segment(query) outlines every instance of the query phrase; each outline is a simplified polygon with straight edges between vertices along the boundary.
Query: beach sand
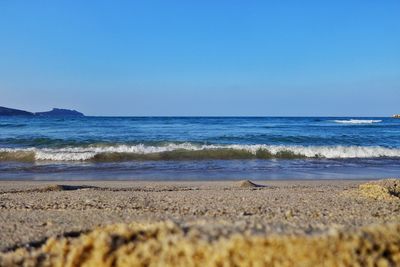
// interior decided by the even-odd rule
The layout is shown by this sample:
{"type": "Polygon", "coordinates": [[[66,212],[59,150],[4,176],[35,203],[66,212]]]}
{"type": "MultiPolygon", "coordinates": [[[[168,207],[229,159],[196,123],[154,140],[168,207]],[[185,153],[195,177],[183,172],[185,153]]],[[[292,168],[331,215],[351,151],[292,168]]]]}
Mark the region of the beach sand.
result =
{"type": "Polygon", "coordinates": [[[321,180],[317,181],[265,181],[256,183],[229,181],[207,182],[142,182],[130,181],[20,182],[0,181],[0,265],[51,266],[77,266],[85,264],[89,266],[179,266],[248,266],[245,264],[279,266],[292,266],[296,263],[305,266],[321,265],[330,266],[355,266],[359,264],[363,266],[400,266],[400,180],[389,180],[376,182],[341,180],[321,180]]]}

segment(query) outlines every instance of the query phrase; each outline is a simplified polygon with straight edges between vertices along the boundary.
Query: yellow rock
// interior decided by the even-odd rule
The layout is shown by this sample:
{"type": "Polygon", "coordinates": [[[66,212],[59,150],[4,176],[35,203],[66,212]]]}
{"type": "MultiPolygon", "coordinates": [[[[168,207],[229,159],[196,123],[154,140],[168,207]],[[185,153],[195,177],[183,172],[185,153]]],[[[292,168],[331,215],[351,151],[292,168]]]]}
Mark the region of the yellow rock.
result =
{"type": "Polygon", "coordinates": [[[400,199],[400,179],[388,179],[384,180],[376,181],[366,183],[359,186],[359,190],[362,195],[366,197],[372,198],[378,200],[391,200],[400,199]]]}

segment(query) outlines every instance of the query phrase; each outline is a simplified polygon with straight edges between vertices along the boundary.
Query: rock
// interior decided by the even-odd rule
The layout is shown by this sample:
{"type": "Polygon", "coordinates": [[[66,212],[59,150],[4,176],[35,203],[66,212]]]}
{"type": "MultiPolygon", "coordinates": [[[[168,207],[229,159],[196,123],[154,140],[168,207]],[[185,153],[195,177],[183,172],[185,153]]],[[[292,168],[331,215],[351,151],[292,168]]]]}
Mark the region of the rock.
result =
{"type": "Polygon", "coordinates": [[[366,197],[372,198],[378,200],[388,200],[399,199],[400,197],[400,179],[384,179],[386,180],[375,181],[362,184],[359,186],[359,190],[362,195],[366,197]]]}
{"type": "Polygon", "coordinates": [[[238,183],[238,186],[241,188],[253,188],[266,187],[263,185],[256,184],[252,182],[249,180],[243,180],[238,183]]]}
{"type": "Polygon", "coordinates": [[[396,114],[391,117],[395,118],[400,118],[400,114],[396,114]]]}
{"type": "Polygon", "coordinates": [[[49,227],[53,225],[53,222],[51,221],[47,221],[45,222],[44,222],[38,225],[41,225],[39,226],[49,227]]]}
{"type": "Polygon", "coordinates": [[[94,186],[90,186],[82,185],[83,186],[65,185],[55,184],[53,185],[49,185],[42,188],[38,188],[38,189],[34,191],[42,192],[59,191],[70,191],[75,190],[88,189],[95,188],[94,186]]]}

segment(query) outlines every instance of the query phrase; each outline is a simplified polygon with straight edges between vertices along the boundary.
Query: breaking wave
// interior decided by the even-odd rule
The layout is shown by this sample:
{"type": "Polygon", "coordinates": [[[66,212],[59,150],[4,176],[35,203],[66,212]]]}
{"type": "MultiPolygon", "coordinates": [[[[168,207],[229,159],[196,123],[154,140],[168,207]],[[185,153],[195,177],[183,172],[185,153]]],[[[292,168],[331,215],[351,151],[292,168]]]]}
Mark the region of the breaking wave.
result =
{"type": "Polygon", "coordinates": [[[83,161],[106,162],[137,160],[191,160],[214,159],[288,159],[311,158],[367,158],[390,157],[400,157],[400,148],[389,148],[378,146],[371,147],[367,146],[295,146],[273,145],[201,145],[189,143],[185,143],[179,144],[171,143],[162,146],[136,145],[99,146],[56,148],[0,148],[0,161],[83,161]]]}
{"type": "Polygon", "coordinates": [[[348,124],[369,124],[382,122],[382,120],[363,120],[351,119],[349,120],[335,120],[333,121],[337,123],[348,124]]]}

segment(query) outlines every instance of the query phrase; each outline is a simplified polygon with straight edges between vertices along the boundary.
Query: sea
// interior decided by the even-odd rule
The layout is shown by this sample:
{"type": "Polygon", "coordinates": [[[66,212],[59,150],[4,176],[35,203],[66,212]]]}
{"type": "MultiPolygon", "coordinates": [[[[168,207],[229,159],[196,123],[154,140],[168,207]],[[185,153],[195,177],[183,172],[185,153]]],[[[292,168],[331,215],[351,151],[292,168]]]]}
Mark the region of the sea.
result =
{"type": "Polygon", "coordinates": [[[293,179],[370,179],[400,177],[400,119],[373,117],[369,118],[345,117],[42,117],[6,116],[0,118],[0,180],[241,180],[245,179],[262,180],[293,179]]]}

